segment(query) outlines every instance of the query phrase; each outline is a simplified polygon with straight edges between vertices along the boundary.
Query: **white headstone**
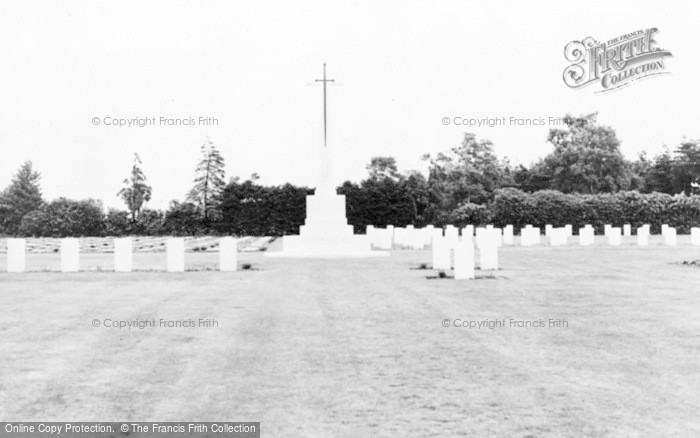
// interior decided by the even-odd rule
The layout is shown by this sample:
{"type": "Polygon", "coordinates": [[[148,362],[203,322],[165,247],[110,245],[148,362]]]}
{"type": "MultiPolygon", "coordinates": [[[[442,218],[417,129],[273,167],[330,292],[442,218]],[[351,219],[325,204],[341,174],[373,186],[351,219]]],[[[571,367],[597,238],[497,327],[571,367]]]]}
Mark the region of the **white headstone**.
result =
{"type": "Polygon", "coordinates": [[[488,228],[488,225],[487,227],[488,231],[495,240],[497,244],[499,247],[503,245],[503,230],[500,228],[488,228]]]}
{"type": "Polygon", "coordinates": [[[471,279],[475,278],[475,271],[474,267],[475,263],[474,250],[473,242],[462,241],[455,246],[454,253],[454,279],[471,279]]]}
{"type": "Polygon", "coordinates": [[[595,238],[595,234],[594,230],[589,224],[584,227],[579,229],[579,244],[582,246],[589,246],[594,244],[595,238]]]}
{"type": "Polygon", "coordinates": [[[20,273],[25,271],[26,267],[26,243],[25,239],[13,238],[9,238],[7,241],[7,269],[8,273],[20,273]]]}
{"type": "Polygon", "coordinates": [[[406,229],[402,227],[395,227],[393,231],[394,239],[394,245],[399,246],[405,246],[407,242],[406,235],[406,229]]]}
{"type": "Polygon", "coordinates": [[[648,229],[644,227],[641,227],[637,229],[637,245],[640,246],[648,246],[649,233],[648,229]]]}
{"type": "Polygon", "coordinates": [[[133,255],[132,238],[114,238],[114,268],[115,272],[131,272],[133,267],[133,255]]]}
{"type": "Polygon", "coordinates": [[[572,237],[573,235],[573,227],[571,224],[567,224],[564,226],[566,233],[567,237],[572,237]]]}
{"type": "Polygon", "coordinates": [[[219,240],[219,263],[220,271],[227,272],[232,272],[237,271],[238,254],[237,247],[237,239],[230,236],[225,236],[219,240]]]}
{"type": "Polygon", "coordinates": [[[431,246],[435,240],[439,240],[443,238],[443,232],[442,228],[434,228],[432,231],[431,242],[431,246]]]}
{"type": "Polygon", "coordinates": [[[459,241],[459,230],[452,225],[448,225],[445,230],[445,238],[449,243],[451,248],[455,248],[454,247],[459,241]]]}
{"type": "Polygon", "coordinates": [[[545,227],[545,237],[550,237],[551,235],[551,233],[554,227],[550,224],[546,224],[545,227]]]}
{"type": "Polygon", "coordinates": [[[669,225],[667,224],[662,224],[661,228],[661,232],[662,236],[665,236],[668,229],[669,229],[669,225]]]}
{"type": "Polygon", "coordinates": [[[486,237],[479,248],[480,256],[480,264],[481,270],[494,270],[498,269],[498,244],[493,233],[486,233],[486,237]]]}
{"type": "Polygon", "coordinates": [[[377,229],[372,225],[368,225],[366,228],[366,235],[369,241],[370,241],[370,245],[374,248],[378,248],[378,239],[379,233],[377,233],[377,229]]]}
{"type": "Polygon", "coordinates": [[[379,232],[378,243],[379,249],[386,250],[391,250],[393,247],[393,231],[389,229],[381,229],[377,230],[379,232]]]}
{"type": "Polygon", "coordinates": [[[622,231],[621,228],[617,227],[611,227],[608,231],[608,241],[609,245],[614,246],[619,246],[621,243],[621,235],[622,231]]]}
{"type": "Polygon", "coordinates": [[[664,236],[664,241],[666,245],[671,246],[675,246],[677,242],[676,234],[676,228],[672,227],[668,227],[666,230],[666,234],[664,236]]]}
{"type": "Polygon", "coordinates": [[[433,238],[432,247],[432,253],[433,269],[438,270],[449,270],[451,267],[451,254],[450,245],[446,238],[442,237],[440,238],[433,238]]]}
{"type": "Polygon", "coordinates": [[[415,250],[423,250],[426,243],[426,238],[427,234],[424,228],[420,228],[418,229],[412,230],[411,234],[411,238],[410,247],[415,250]]]}
{"type": "Polygon", "coordinates": [[[467,235],[473,237],[475,232],[475,228],[474,225],[470,224],[468,225],[466,225],[462,230],[462,236],[467,235]]]}
{"type": "Polygon", "coordinates": [[[694,245],[700,245],[700,227],[692,227],[691,230],[691,244],[694,245]]]}
{"type": "Polygon", "coordinates": [[[503,244],[506,245],[513,245],[514,240],[514,236],[513,225],[506,225],[503,229],[503,244]]]}
{"type": "Polygon", "coordinates": [[[521,246],[531,246],[535,244],[534,241],[534,228],[530,225],[526,225],[526,227],[521,229],[521,237],[520,242],[521,246]]]}
{"type": "Polygon", "coordinates": [[[77,272],[79,269],[79,238],[63,238],[61,241],[61,272],[77,272]]]}
{"type": "Polygon", "coordinates": [[[552,228],[550,231],[550,235],[549,240],[551,246],[561,246],[567,244],[567,232],[566,228],[563,227],[559,228],[552,228]]]}
{"type": "Polygon", "coordinates": [[[632,231],[631,224],[624,224],[623,227],[623,234],[625,237],[629,237],[632,235],[632,231]]]}
{"type": "Polygon", "coordinates": [[[612,228],[612,225],[610,224],[605,224],[604,227],[604,234],[605,236],[609,236],[610,232],[612,228]]]}
{"type": "Polygon", "coordinates": [[[183,238],[169,238],[166,243],[167,253],[167,272],[184,272],[185,268],[184,260],[185,252],[185,244],[183,238]]]}

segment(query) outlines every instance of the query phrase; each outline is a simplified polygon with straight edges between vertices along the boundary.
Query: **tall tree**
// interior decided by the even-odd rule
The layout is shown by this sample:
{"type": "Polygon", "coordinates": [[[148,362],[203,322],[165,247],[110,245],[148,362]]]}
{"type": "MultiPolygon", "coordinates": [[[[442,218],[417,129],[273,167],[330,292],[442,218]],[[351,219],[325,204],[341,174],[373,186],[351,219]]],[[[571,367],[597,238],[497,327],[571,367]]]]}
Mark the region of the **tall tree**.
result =
{"type": "Polygon", "coordinates": [[[151,197],[152,187],[146,184],[146,177],[141,167],[142,163],[138,154],[134,153],[134,161],[130,176],[123,181],[124,187],[116,194],[122,198],[131,214],[131,219],[134,224],[137,220],[144,203],[149,201],[151,197]]]}
{"type": "Polygon", "coordinates": [[[645,192],[657,192],[671,194],[675,194],[674,180],[673,176],[674,168],[674,160],[668,148],[664,148],[663,152],[655,157],[650,164],[648,169],[644,176],[644,184],[645,192]]]}
{"type": "Polygon", "coordinates": [[[437,200],[445,208],[449,210],[464,202],[482,203],[487,201],[492,197],[494,190],[498,188],[505,182],[506,176],[503,168],[504,164],[500,162],[494,152],[492,141],[484,139],[478,141],[474,133],[466,133],[460,146],[454,148],[448,153],[439,153],[434,159],[427,155],[422,158],[430,161],[429,180],[433,193],[440,194],[437,200]]]}
{"type": "Polygon", "coordinates": [[[698,193],[700,186],[700,140],[684,140],[675,152],[674,175],[674,186],[676,192],[683,192],[687,195],[698,193]]]}
{"type": "Polygon", "coordinates": [[[205,222],[208,223],[213,220],[218,220],[221,215],[220,203],[223,191],[226,186],[224,160],[220,153],[208,136],[201,148],[201,159],[196,168],[195,174],[194,185],[188,194],[187,201],[196,204],[205,222]]]}
{"type": "Polygon", "coordinates": [[[39,187],[40,174],[34,170],[31,161],[26,161],[20,168],[13,178],[10,184],[4,191],[0,193],[0,232],[11,234],[16,234],[24,216],[28,213],[38,209],[43,205],[43,201],[40,186],[39,187]]]}
{"type": "Polygon", "coordinates": [[[378,180],[388,178],[398,182],[401,176],[398,170],[395,158],[393,157],[379,156],[371,158],[370,164],[365,167],[369,173],[369,178],[373,180],[378,180]]]}
{"type": "Polygon", "coordinates": [[[613,128],[597,124],[597,112],[576,117],[568,114],[562,119],[566,125],[566,129],[551,129],[547,140],[555,147],[554,151],[544,159],[544,164],[550,176],[551,188],[567,193],[573,192],[588,193],[613,192],[628,188],[630,183],[627,163],[620,151],[620,143],[613,128]]]}

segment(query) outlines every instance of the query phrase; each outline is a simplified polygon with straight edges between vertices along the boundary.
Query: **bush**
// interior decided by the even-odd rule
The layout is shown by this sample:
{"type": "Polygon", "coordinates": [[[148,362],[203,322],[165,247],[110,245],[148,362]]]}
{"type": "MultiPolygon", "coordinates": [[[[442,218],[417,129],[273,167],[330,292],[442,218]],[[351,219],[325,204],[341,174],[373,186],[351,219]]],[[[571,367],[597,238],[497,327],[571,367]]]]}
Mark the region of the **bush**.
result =
{"type": "Polygon", "coordinates": [[[109,236],[123,236],[132,234],[132,224],[128,212],[114,209],[109,209],[105,218],[105,234],[109,236]]]}
{"type": "Polygon", "coordinates": [[[658,233],[664,223],[677,228],[679,233],[688,233],[691,227],[700,225],[700,196],[670,195],[658,193],[642,194],[635,192],[621,192],[610,194],[584,195],[578,194],[564,194],[556,191],[546,190],[533,193],[526,193],[516,189],[508,188],[497,191],[493,202],[490,207],[496,226],[511,224],[518,230],[528,224],[538,227],[544,227],[547,223],[556,226],[572,225],[575,232],[586,224],[591,224],[598,233],[602,232],[605,224],[620,226],[629,223],[635,228],[647,223],[651,225],[652,232],[658,233]]]}
{"type": "Polygon", "coordinates": [[[165,234],[176,235],[193,235],[206,233],[208,229],[203,222],[201,213],[196,205],[187,202],[183,203],[173,201],[164,216],[162,229],[165,234]]]}
{"type": "Polygon", "coordinates": [[[488,224],[492,222],[492,212],[489,206],[471,203],[464,203],[451,212],[448,216],[447,222],[461,228],[469,224],[477,226],[488,224]]]}
{"type": "Polygon", "coordinates": [[[164,233],[164,227],[165,215],[162,211],[145,209],[141,211],[136,222],[134,232],[136,234],[150,236],[160,235],[164,233]]]}
{"type": "Polygon", "coordinates": [[[100,236],[104,235],[104,217],[101,202],[90,199],[78,201],[64,198],[59,198],[24,216],[18,230],[18,235],[39,237],[100,236]]]}
{"type": "Polygon", "coordinates": [[[302,187],[296,187],[289,184],[277,187],[260,186],[251,181],[246,181],[242,183],[232,182],[225,188],[222,198],[222,211],[223,219],[221,223],[214,225],[218,230],[227,234],[263,236],[280,236],[286,234],[298,234],[300,225],[303,225],[306,216],[305,201],[306,195],[313,192],[309,189],[302,187]]]}

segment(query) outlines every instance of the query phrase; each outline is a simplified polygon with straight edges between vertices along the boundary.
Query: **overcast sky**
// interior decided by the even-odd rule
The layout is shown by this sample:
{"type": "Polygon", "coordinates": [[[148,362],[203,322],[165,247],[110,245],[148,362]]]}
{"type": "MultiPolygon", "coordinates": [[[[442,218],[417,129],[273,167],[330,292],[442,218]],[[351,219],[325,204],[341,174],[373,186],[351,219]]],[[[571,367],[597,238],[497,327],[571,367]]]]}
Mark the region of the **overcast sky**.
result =
{"type": "MultiPolygon", "coordinates": [[[[631,158],[644,149],[655,155],[666,144],[674,148],[683,136],[700,139],[698,2],[655,1],[519,2],[378,1],[318,2],[162,2],[24,2],[0,2],[0,53],[3,69],[0,91],[0,187],[5,187],[22,162],[31,159],[41,173],[44,197],[98,198],[108,206],[122,206],[116,194],[129,171],[134,151],[139,153],[154,194],[150,207],[164,208],[171,199],[182,199],[190,187],[201,144],[209,135],[225,156],[227,176],[247,177],[256,171],[264,184],[294,183],[314,186],[317,176],[317,152],[323,143],[321,87],[313,83],[321,77],[323,61],[338,85],[329,87],[329,140],[335,151],[338,183],[346,179],[358,181],[366,175],[365,166],[374,155],[396,156],[401,169],[423,169],[422,154],[445,151],[458,144],[467,128],[442,123],[443,117],[493,117],[544,118],[599,111],[599,120],[616,128],[625,155],[631,158]],[[646,27],[658,27],[657,44],[674,55],[665,62],[670,75],[648,78],[613,93],[596,94],[594,88],[570,89],[562,80],[565,44],[591,36],[602,41],[646,27]],[[128,127],[105,126],[104,118],[201,118],[218,118],[218,126],[166,126],[128,127]]],[[[512,163],[528,164],[553,149],[545,142],[549,126],[519,127],[469,128],[480,137],[493,140],[498,156],[508,156],[512,163]]]]}

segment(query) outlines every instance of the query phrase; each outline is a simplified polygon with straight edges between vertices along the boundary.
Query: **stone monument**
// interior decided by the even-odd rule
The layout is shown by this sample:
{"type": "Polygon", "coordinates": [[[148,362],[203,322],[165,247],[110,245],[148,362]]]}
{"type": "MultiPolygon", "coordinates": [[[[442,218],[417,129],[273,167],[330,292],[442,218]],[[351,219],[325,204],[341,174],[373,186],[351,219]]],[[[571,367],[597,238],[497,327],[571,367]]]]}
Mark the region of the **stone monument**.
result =
{"type": "Polygon", "coordinates": [[[269,252],[264,255],[270,257],[344,258],[378,257],[389,256],[389,252],[372,250],[370,238],[365,235],[354,235],[353,226],[347,223],[345,195],[337,195],[332,172],[332,149],[327,140],[327,83],[335,81],[326,77],[326,68],[324,63],[323,78],[315,81],[323,83],[323,100],[324,144],[320,151],[321,161],[319,182],[314,194],[306,196],[306,217],[305,224],[300,227],[299,235],[282,236],[282,252],[269,252]]]}

